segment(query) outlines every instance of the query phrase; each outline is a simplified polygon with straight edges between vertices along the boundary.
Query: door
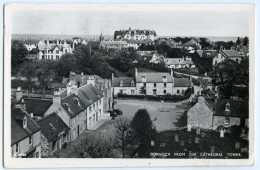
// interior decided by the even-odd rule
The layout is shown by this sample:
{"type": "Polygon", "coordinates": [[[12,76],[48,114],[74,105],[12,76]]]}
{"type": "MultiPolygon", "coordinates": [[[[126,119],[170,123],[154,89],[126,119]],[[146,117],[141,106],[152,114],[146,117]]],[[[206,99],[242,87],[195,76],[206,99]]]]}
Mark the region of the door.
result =
{"type": "Polygon", "coordinates": [[[77,133],[79,137],[80,131],[80,129],[78,128],[80,128],[78,124],[77,133]]]}
{"type": "Polygon", "coordinates": [[[156,95],[156,89],[153,90],[153,95],[156,95]]]}
{"type": "Polygon", "coordinates": [[[98,121],[98,112],[96,112],[96,121],[98,121]]]}
{"type": "Polygon", "coordinates": [[[245,119],[240,119],[240,125],[243,127],[245,127],[245,119]]]}

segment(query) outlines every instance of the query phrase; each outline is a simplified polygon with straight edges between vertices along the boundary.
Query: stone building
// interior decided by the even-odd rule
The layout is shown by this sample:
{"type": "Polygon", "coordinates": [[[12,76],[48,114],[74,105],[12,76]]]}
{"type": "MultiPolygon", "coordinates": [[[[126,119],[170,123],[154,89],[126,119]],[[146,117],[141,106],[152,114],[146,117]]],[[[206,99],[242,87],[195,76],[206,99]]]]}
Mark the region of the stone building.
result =
{"type": "Polygon", "coordinates": [[[25,102],[21,101],[16,106],[16,108],[12,110],[11,115],[11,152],[12,157],[19,158],[37,158],[41,157],[41,129],[40,127],[31,117],[24,109],[24,103],[25,102]]]}
{"type": "Polygon", "coordinates": [[[69,131],[70,129],[56,113],[53,113],[49,115],[38,121],[38,123],[41,128],[41,153],[42,157],[48,157],[54,154],[55,151],[64,147],[69,141],[69,131]]]}

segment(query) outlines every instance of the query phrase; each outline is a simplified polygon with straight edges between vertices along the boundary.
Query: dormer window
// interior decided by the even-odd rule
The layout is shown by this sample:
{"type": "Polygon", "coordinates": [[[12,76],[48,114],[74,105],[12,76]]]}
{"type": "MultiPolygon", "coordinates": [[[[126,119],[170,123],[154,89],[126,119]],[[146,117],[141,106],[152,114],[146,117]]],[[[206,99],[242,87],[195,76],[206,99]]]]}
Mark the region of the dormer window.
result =
{"type": "Polygon", "coordinates": [[[73,100],[78,104],[76,105],[80,106],[80,103],[78,98],[73,98],[73,100]]]}
{"type": "Polygon", "coordinates": [[[134,81],[132,81],[131,84],[132,87],[136,86],[135,85],[134,81]]]}
{"type": "Polygon", "coordinates": [[[225,107],[225,111],[229,112],[230,110],[230,104],[228,102],[225,107]]]}
{"type": "Polygon", "coordinates": [[[23,128],[27,128],[27,117],[25,116],[23,120],[23,128]]]}
{"type": "Polygon", "coordinates": [[[120,87],[124,86],[123,85],[123,81],[121,79],[120,83],[120,87]]]}
{"type": "Polygon", "coordinates": [[[29,136],[29,145],[32,145],[32,136],[29,136]]]}

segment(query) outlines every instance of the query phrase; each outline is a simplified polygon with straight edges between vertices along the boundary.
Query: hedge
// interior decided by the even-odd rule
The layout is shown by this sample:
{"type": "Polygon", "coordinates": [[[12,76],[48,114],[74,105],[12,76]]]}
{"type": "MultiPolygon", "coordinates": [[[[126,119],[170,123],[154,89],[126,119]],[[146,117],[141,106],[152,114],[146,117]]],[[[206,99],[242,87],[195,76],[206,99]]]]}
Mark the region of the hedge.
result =
{"type": "Polygon", "coordinates": [[[176,102],[185,100],[189,98],[190,98],[190,97],[192,93],[192,88],[188,88],[185,92],[184,96],[176,95],[159,95],[155,96],[151,95],[131,95],[123,94],[119,93],[117,96],[117,98],[126,99],[137,99],[142,100],[159,101],[167,101],[176,102]]]}

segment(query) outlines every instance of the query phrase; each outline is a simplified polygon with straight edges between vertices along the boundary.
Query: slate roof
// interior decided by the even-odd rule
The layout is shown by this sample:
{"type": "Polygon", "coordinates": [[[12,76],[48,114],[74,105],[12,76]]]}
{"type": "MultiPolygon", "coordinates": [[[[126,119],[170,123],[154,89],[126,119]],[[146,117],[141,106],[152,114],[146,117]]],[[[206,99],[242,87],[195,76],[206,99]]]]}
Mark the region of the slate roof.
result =
{"type": "Polygon", "coordinates": [[[201,56],[199,57],[208,58],[213,58],[218,55],[218,51],[216,50],[197,50],[197,53],[201,56]]]}
{"type": "Polygon", "coordinates": [[[136,29],[132,30],[124,30],[116,31],[114,32],[114,36],[121,36],[122,39],[126,34],[132,35],[130,36],[137,35],[142,35],[140,34],[148,35],[152,35],[156,36],[156,32],[153,30],[143,30],[136,29]]]}
{"type": "Polygon", "coordinates": [[[50,143],[51,142],[58,138],[59,133],[63,132],[64,131],[68,131],[69,129],[69,128],[63,121],[56,113],[53,113],[49,115],[38,121],[38,123],[41,128],[41,132],[47,139],[50,143]]]}
{"type": "Polygon", "coordinates": [[[48,110],[53,103],[53,101],[52,100],[42,99],[26,98],[24,99],[26,106],[26,110],[28,114],[33,113],[34,116],[41,116],[43,117],[45,112],[48,110]]]}
{"type": "Polygon", "coordinates": [[[83,86],[78,89],[78,96],[85,105],[87,107],[89,106],[103,97],[102,93],[95,87],[91,84],[88,84],[83,86]]]}
{"type": "Polygon", "coordinates": [[[112,86],[115,87],[120,87],[120,82],[122,81],[123,82],[123,86],[121,87],[132,87],[131,84],[132,80],[134,83],[135,84],[134,78],[132,77],[115,77],[112,82],[112,86]]]}
{"type": "Polygon", "coordinates": [[[221,51],[220,52],[220,53],[229,58],[241,57],[244,55],[241,55],[238,51],[232,50],[223,50],[221,51]]]}
{"type": "Polygon", "coordinates": [[[168,83],[172,83],[173,81],[173,79],[169,73],[165,72],[138,72],[136,79],[137,84],[138,83],[143,82],[142,80],[142,76],[145,76],[146,80],[146,83],[164,83],[163,80],[163,76],[166,76],[166,79],[168,83]]]}
{"type": "Polygon", "coordinates": [[[40,130],[40,126],[25,112],[24,112],[19,108],[12,110],[11,115],[11,146],[28,137],[32,135],[40,130]],[[23,120],[25,116],[27,119],[27,128],[23,128],[23,120]]]}
{"type": "Polygon", "coordinates": [[[244,118],[248,118],[249,116],[249,104],[248,100],[241,100],[223,99],[217,99],[217,101],[213,108],[215,112],[214,115],[217,116],[226,116],[233,117],[244,118]],[[230,104],[230,112],[225,111],[225,109],[227,102],[230,104]]]}
{"type": "Polygon", "coordinates": [[[73,93],[73,94],[70,95],[62,99],[61,98],[61,103],[62,107],[66,110],[70,117],[72,118],[79,114],[81,112],[86,109],[87,106],[85,104],[78,96],[73,93]]]}
{"type": "Polygon", "coordinates": [[[180,65],[189,64],[194,64],[194,62],[192,61],[186,61],[181,58],[166,58],[165,61],[166,59],[166,64],[169,65],[177,65],[182,64],[180,65]]]}
{"type": "Polygon", "coordinates": [[[125,41],[102,41],[101,44],[106,45],[126,45],[129,44],[125,41]]]}
{"type": "Polygon", "coordinates": [[[174,87],[191,87],[191,80],[190,82],[189,78],[174,78],[174,87]]]}

